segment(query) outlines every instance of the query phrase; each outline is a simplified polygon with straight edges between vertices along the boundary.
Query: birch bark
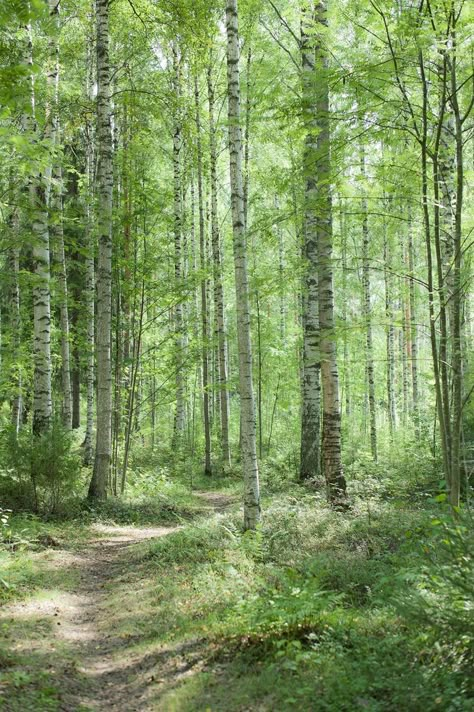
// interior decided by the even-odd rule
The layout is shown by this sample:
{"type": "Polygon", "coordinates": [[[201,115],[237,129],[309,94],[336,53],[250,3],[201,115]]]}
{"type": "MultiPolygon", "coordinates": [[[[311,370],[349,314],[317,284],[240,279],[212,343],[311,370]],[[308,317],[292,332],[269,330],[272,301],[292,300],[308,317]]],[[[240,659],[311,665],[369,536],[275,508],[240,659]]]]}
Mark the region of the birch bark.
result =
{"type": "MultiPolygon", "coordinates": [[[[95,392],[95,242],[91,207],[93,191],[94,139],[92,123],[88,121],[86,125],[85,147],[86,155],[85,217],[86,225],[86,243],[87,247],[86,264],[86,282],[85,286],[86,304],[86,319],[87,363],[86,367],[87,399],[86,426],[84,445],[84,462],[86,466],[91,465],[93,461],[94,396],[95,392]]],[[[88,72],[86,89],[88,98],[92,101],[93,71],[92,55],[88,53],[88,72]]]]}
{"type": "Polygon", "coordinates": [[[250,323],[250,312],[244,206],[244,196],[242,162],[242,136],[240,120],[240,89],[238,15],[237,0],[228,0],[226,10],[228,104],[230,171],[236,297],[238,346],[239,354],[239,384],[241,408],[241,436],[242,460],[244,479],[244,529],[255,529],[260,519],[260,507],[259,478],[256,445],[256,419],[252,372],[252,357],[250,323]]]}
{"type": "Polygon", "coordinates": [[[383,224],[384,274],[385,300],[386,336],[386,360],[387,358],[386,371],[387,405],[390,434],[393,436],[397,426],[397,416],[395,386],[395,334],[394,315],[393,292],[393,279],[391,273],[392,264],[390,244],[387,232],[387,227],[385,220],[383,224]]]}
{"type": "MultiPolygon", "coordinates": [[[[11,323],[13,347],[13,358],[14,364],[12,377],[13,391],[12,393],[11,420],[15,433],[18,435],[21,426],[23,409],[23,384],[22,369],[20,361],[21,343],[21,320],[20,297],[20,284],[19,280],[20,268],[20,249],[16,246],[10,250],[10,267],[12,278],[12,283],[10,297],[11,319],[11,323]]],[[[18,214],[15,208],[12,218],[12,224],[15,242],[17,245],[18,233],[18,214]]]]}
{"type": "MultiPolygon", "coordinates": [[[[63,213],[63,183],[62,168],[56,157],[51,169],[51,175],[54,179],[49,191],[50,199],[50,222],[51,244],[55,264],[58,289],[60,320],[60,327],[62,398],[62,416],[63,424],[68,430],[72,430],[72,399],[70,345],[70,334],[67,275],[64,242],[63,213]]],[[[59,16],[60,4],[59,0],[49,0],[49,10],[52,26],[50,45],[50,63],[51,67],[48,73],[48,80],[52,97],[50,113],[51,133],[51,139],[58,155],[61,142],[61,133],[59,113],[59,84],[60,76],[58,35],[59,31],[59,16]]]]}
{"type": "Polygon", "coordinates": [[[205,462],[204,473],[208,476],[212,475],[211,454],[211,446],[209,389],[209,362],[208,347],[209,343],[207,294],[208,290],[206,271],[207,267],[207,258],[205,222],[204,215],[203,180],[202,153],[199,85],[197,77],[195,77],[194,86],[195,112],[197,139],[197,167],[198,201],[200,254],[201,286],[201,322],[202,354],[202,372],[203,406],[205,445],[205,462]]]}
{"type": "MultiPolygon", "coordinates": [[[[47,205],[48,174],[37,172],[30,182],[30,197],[33,246],[33,271],[34,275],[33,296],[33,326],[34,330],[33,347],[34,376],[33,395],[33,431],[35,435],[40,435],[49,429],[52,416],[52,398],[51,377],[52,373],[51,354],[51,315],[50,292],[50,258],[49,223],[47,205]]],[[[40,139],[35,117],[35,88],[33,75],[31,75],[31,103],[32,109],[29,127],[32,131],[34,142],[40,139]]],[[[33,65],[33,52],[31,27],[28,27],[28,64],[33,65]]]]}
{"type": "Polygon", "coordinates": [[[320,471],[321,386],[320,381],[321,362],[319,320],[318,263],[318,233],[317,229],[319,202],[317,171],[318,141],[317,137],[319,132],[316,84],[316,58],[313,32],[315,19],[314,10],[305,7],[302,11],[301,32],[302,85],[303,99],[303,120],[306,133],[303,157],[304,190],[303,253],[306,262],[303,286],[302,313],[303,339],[301,436],[300,478],[304,480],[317,477],[320,471]]]}
{"type": "Polygon", "coordinates": [[[97,364],[97,410],[96,447],[94,469],[89,489],[89,498],[106,499],[109,479],[111,458],[112,386],[111,352],[112,274],[112,209],[113,187],[113,154],[110,89],[109,30],[109,0],[95,0],[97,40],[97,185],[98,207],[97,224],[99,245],[97,279],[97,335],[96,342],[97,364]]]}
{"type": "Polygon", "coordinates": [[[362,270],[363,292],[363,310],[366,332],[366,371],[368,391],[368,396],[371,452],[374,461],[377,461],[377,439],[376,416],[375,383],[375,374],[373,350],[372,315],[369,252],[370,240],[368,221],[368,213],[365,182],[366,175],[365,154],[365,150],[363,145],[360,146],[360,158],[361,174],[363,179],[362,214],[363,212],[362,227],[362,270]]]}
{"type": "Polygon", "coordinates": [[[346,486],[341,457],[341,414],[339,390],[339,382],[334,321],[333,264],[332,258],[333,245],[331,183],[330,128],[329,86],[328,64],[323,37],[327,24],[327,8],[325,0],[321,0],[316,6],[315,79],[317,83],[317,119],[319,131],[317,138],[317,160],[315,170],[319,209],[317,217],[316,228],[319,262],[318,283],[321,365],[321,375],[323,402],[322,445],[322,463],[329,501],[336,506],[343,506],[346,494],[346,486]]]}
{"type": "Polygon", "coordinates": [[[215,100],[212,79],[212,67],[209,62],[207,76],[209,119],[210,182],[211,196],[211,227],[213,270],[215,330],[218,349],[218,381],[223,465],[231,466],[231,457],[229,439],[229,421],[230,415],[228,386],[227,388],[228,372],[225,317],[224,305],[225,301],[224,295],[222,253],[218,218],[217,173],[217,160],[216,129],[214,112],[215,100]]]}
{"type": "Polygon", "coordinates": [[[410,219],[408,227],[409,232],[408,237],[408,258],[409,280],[409,295],[410,317],[411,367],[412,395],[412,411],[415,423],[415,428],[418,433],[419,429],[419,398],[418,375],[418,333],[416,313],[416,295],[414,275],[415,265],[415,255],[413,235],[413,227],[410,219]]]}
{"type": "Polygon", "coordinates": [[[173,439],[175,444],[179,443],[184,435],[186,414],[185,401],[185,386],[182,366],[185,346],[185,340],[183,330],[183,309],[181,301],[182,285],[182,201],[181,166],[182,132],[180,110],[180,70],[178,52],[173,46],[173,85],[176,103],[175,112],[175,119],[173,137],[173,168],[174,190],[174,244],[175,252],[174,256],[175,262],[174,266],[175,282],[179,292],[174,312],[175,346],[176,358],[175,362],[176,374],[175,380],[176,386],[176,404],[173,439]]]}

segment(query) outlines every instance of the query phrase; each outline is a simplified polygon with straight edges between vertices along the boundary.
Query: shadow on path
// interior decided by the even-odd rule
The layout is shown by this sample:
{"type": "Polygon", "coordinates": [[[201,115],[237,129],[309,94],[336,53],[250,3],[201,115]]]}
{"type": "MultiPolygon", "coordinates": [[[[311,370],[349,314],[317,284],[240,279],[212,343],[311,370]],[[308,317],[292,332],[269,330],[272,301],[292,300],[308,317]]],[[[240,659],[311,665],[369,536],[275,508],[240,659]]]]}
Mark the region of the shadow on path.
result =
{"type": "MultiPolygon", "coordinates": [[[[46,589],[27,600],[5,606],[0,611],[1,641],[7,663],[9,651],[23,662],[17,677],[21,683],[0,687],[0,710],[15,712],[54,710],[69,712],[92,710],[109,710],[117,712],[135,712],[161,708],[151,701],[150,688],[157,692],[156,684],[164,692],[182,677],[192,674],[204,666],[202,641],[195,640],[172,646],[157,644],[154,650],[140,648],[144,633],[124,636],[110,626],[110,597],[123,585],[141,587],[139,564],[133,558],[135,545],[176,532],[181,527],[146,527],[94,525],[92,539],[78,552],[52,550],[47,561],[57,586],[58,572],[64,572],[64,580],[70,581],[72,572],[77,583],[65,587],[73,590],[46,589]]],[[[196,493],[209,504],[209,510],[221,512],[235,502],[234,498],[215,492],[196,493]]]]}

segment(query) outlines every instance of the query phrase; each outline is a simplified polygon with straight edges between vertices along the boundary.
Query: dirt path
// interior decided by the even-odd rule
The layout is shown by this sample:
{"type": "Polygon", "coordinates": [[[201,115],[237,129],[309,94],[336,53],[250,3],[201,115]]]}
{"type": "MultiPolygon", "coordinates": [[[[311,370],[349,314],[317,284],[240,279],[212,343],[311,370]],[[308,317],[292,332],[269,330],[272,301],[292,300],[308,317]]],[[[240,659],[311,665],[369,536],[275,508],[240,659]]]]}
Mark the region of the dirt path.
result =
{"type": "MultiPolygon", "coordinates": [[[[167,684],[201,665],[199,645],[188,644],[181,649],[168,650],[163,645],[153,655],[127,651],[123,638],[109,629],[110,596],[124,582],[140,587],[140,576],[136,573],[133,559],[134,545],[171,534],[181,527],[148,527],[95,525],[94,532],[98,536],[87,543],[86,548],[73,553],[60,549],[51,552],[49,561],[52,569],[64,569],[77,575],[78,583],[73,592],[49,591],[44,598],[33,597],[28,600],[4,607],[0,613],[0,623],[11,623],[24,632],[24,636],[19,635],[12,648],[16,653],[24,652],[37,657],[37,664],[42,664],[57,682],[60,693],[59,710],[66,712],[93,710],[111,710],[115,712],[134,712],[161,709],[154,690],[154,702],[150,701],[149,688],[167,684]],[[46,635],[37,634],[45,631],[46,635]]],[[[218,493],[199,493],[213,511],[221,511],[232,504],[232,499],[218,493]]],[[[20,705],[10,695],[10,700],[0,697],[0,709],[17,712],[34,708],[20,705]]],[[[45,704],[44,709],[59,709],[45,704]]],[[[129,635],[126,642],[128,648],[131,640],[129,635]]]]}

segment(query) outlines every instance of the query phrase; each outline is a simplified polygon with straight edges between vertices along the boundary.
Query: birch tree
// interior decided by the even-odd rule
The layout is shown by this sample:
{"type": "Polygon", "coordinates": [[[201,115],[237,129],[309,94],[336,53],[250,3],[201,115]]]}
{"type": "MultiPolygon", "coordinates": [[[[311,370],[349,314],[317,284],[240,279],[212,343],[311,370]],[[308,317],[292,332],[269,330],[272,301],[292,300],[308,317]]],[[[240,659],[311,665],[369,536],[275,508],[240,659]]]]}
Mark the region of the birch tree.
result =
{"type": "MultiPolygon", "coordinates": [[[[93,461],[94,396],[95,392],[95,236],[93,228],[93,180],[92,182],[94,159],[94,135],[92,122],[87,120],[84,133],[85,157],[84,213],[86,237],[86,278],[85,282],[86,304],[86,330],[87,352],[86,374],[87,394],[86,428],[84,442],[84,465],[91,465],[93,461]]],[[[88,101],[92,102],[93,70],[92,52],[88,46],[87,58],[86,94],[88,101]]]]}
{"type": "Polygon", "coordinates": [[[226,13],[228,114],[229,132],[230,171],[236,299],[237,319],[237,332],[239,359],[239,385],[241,409],[241,453],[244,478],[244,529],[255,529],[260,519],[260,505],[259,478],[256,443],[256,420],[252,370],[252,356],[250,322],[250,311],[244,207],[244,192],[242,162],[243,155],[242,134],[240,119],[240,91],[238,13],[237,0],[227,0],[226,13]]]}
{"type": "MultiPolygon", "coordinates": [[[[31,223],[33,247],[33,271],[34,275],[33,292],[33,321],[34,327],[33,350],[34,372],[33,397],[33,431],[35,435],[41,435],[49,429],[52,416],[52,389],[51,380],[52,374],[51,351],[51,309],[49,221],[47,205],[49,182],[47,172],[42,169],[40,165],[30,182],[31,223]]],[[[36,121],[35,90],[35,77],[31,74],[31,120],[25,120],[26,127],[31,129],[34,141],[39,142],[39,128],[36,121]]],[[[33,47],[31,26],[28,26],[28,64],[33,65],[33,47]]],[[[51,142],[51,133],[48,128],[45,138],[51,142]]]]}
{"type": "Polygon", "coordinates": [[[206,272],[207,268],[207,243],[205,227],[203,185],[202,149],[201,134],[200,99],[198,79],[195,75],[194,86],[196,133],[197,166],[198,204],[201,283],[201,326],[202,348],[202,375],[204,432],[205,440],[205,463],[204,472],[207,476],[212,474],[211,455],[210,407],[209,357],[208,352],[209,339],[207,298],[208,288],[206,272]]]}
{"type": "Polygon", "coordinates": [[[113,150],[111,121],[109,38],[109,0],[95,0],[96,22],[97,66],[97,194],[98,198],[97,213],[98,253],[97,286],[97,329],[96,342],[97,364],[97,420],[94,470],[89,489],[89,498],[106,499],[111,458],[112,386],[111,351],[112,275],[112,209],[113,187],[113,150]]]}
{"type": "Polygon", "coordinates": [[[60,4],[59,0],[49,0],[49,6],[51,30],[50,49],[50,68],[47,79],[50,85],[52,98],[50,111],[51,117],[51,138],[56,154],[51,171],[50,210],[50,226],[52,249],[56,270],[60,313],[61,349],[62,412],[62,418],[64,425],[68,430],[72,429],[72,401],[70,347],[70,335],[67,276],[64,242],[63,215],[63,177],[60,157],[61,133],[59,111],[59,86],[60,76],[58,35],[59,31],[59,16],[60,4]]]}
{"type": "Polygon", "coordinates": [[[174,228],[174,269],[175,283],[178,290],[178,296],[174,309],[175,351],[175,365],[176,401],[173,439],[177,445],[184,435],[186,411],[185,402],[185,388],[183,368],[185,341],[183,330],[182,279],[182,184],[181,180],[182,142],[182,134],[180,100],[181,94],[180,60],[177,48],[174,44],[172,49],[173,61],[173,85],[175,108],[174,106],[173,150],[174,228]]]}
{"type": "Polygon", "coordinates": [[[209,117],[210,188],[211,194],[211,237],[213,268],[213,295],[214,299],[215,331],[218,350],[218,380],[220,415],[222,455],[223,465],[231,466],[231,457],[229,439],[229,422],[230,414],[229,410],[228,375],[228,368],[225,317],[224,305],[225,299],[223,281],[223,264],[218,215],[217,170],[217,155],[215,113],[215,98],[212,77],[212,66],[210,61],[207,71],[207,78],[209,117]]]}
{"type": "Polygon", "coordinates": [[[332,204],[331,191],[331,162],[328,60],[324,42],[324,33],[327,26],[327,3],[323,0],[315,6],[315,54],[314,77],[317,95],[316,101],[317,151],[315,165],[315,179],[318,198],[318,208],[316,227],[319,266],[318,272],[319,320],[320,331],[321,375],[323,403],[322,440],[322,466],[330,502],[338,506],[345,500],[346,484],[342,466],[341,453],[341,414],[339,390],[339,380],[335,337],[334,318],[333,263],[332,257],[333,245],[332,204]]]}
{"type": "Polygon", "coordinates": [[[311,3],[310,7],[302,6],[301,33],[302,88],[303,121],[306,134],[303,157],[304,203],[303,253],[306,260],[302,302],[303,350],[302,379],[302,411],[300,476],[302,480],[317,477],[320,471],[321,386],[320,381],[321,362],[320,345],[318,277],[319,266],[318,255],[318,234],[317,229],[319,205],[318,183],[316,174],[318,154],[317,138],[319,132],[316,81],[316,62],[314,36],[315,11],[311,3]]]}
{"type": "MultiPolygon", "coordinates": [[[[368,213],[367,200],[364,194],[362,201],[362,271],[363,293],[363,311],[366,333],[366,374],[368,394],[370,434],[371,451],[373,459],[377,461],[377,439],[376,416],[375,385],[375,374],[373,348],[372,314],[371,297],[370,268],[370,257],[369,252],[370,240],[368,220],[368,213]]],[[[365,157],[365,148],[361,144],[360,151],[360,155],[361,175],[365,183],[366,174],[365,157]]],[[[364,184],[363,191],[367,190],[364,184]]]]}

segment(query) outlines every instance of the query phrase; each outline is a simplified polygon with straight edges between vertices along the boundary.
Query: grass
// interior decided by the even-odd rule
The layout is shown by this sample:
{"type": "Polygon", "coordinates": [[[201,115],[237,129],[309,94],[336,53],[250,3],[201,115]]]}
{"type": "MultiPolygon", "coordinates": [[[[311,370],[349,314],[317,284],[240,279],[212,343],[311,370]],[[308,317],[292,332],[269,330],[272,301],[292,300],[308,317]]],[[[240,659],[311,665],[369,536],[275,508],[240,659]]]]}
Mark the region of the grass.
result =
{"type": "MultiPolygon", "coordinates": [[[[194,710],[289,710],[394,712],[398,710],[460,712],[474,710],[474,688],[470,673],[474,659],[474,626],[468,594],[472,589],[472,553],[474,549],[460,519],[453,523],[441,504],[415,505],[380,499],[356,501],[349,515],[329,510],[319,496],[295,487],[290,494],[275,493],[264,502],[265,518],[259,533],[241,535],[239,508],[202,517],[202,502],[183,494],[178,511],[169,521],[182,527],[161,538],[134,546],[127,563],[106,585],[102,629],[103,637],[120,642],[113,653],[131,676],[139,677],[150,690],[149,709],[167,712],[190,712],[194,710]]],[[[55,681],[40,655],[15,657],[11,644],[22,632],[9,625],[2,683],[27,705],[13,709],[55,710],[60,704],[55,681]],[[26,678],[19,676],[19,666],[26,671],[26,678]]],[[[28,572],[25,587],[32,592],[44,586],[43,595],[62,580],[64,591],[75,585],[70,570],[51,577],[46,560],[39,566],[34,560],[38,553],[30,550],[11,553],[21,569],[28,572]]],[[[160,522],[163,510],[145,501],[110,505],[104,516],[116,521],[160,522]]],[[[69,523],[29,523],[81,548],[92,533],[88,521],[74,534],[69,523]]],[[[48,635],[45,621],[36,621],[27,636],[48,635]]],[[[59,654],[67,660],[72,651],[63,648],[59,654]]],[[[236,494],[231,482],[226,493],[236,494]]]]}
{"type": "Polygon", "coordinates": [[[263,531],[253,536],[239,534],[240,514],[230,513],[196,523],[144,547],[140,562],[142,587],[138,598],[134,590],[112,593],[110,608],[114,628],[131,637],[138,627],[142,632],[132,647],[150,651],[158,645],[167,645],[172,653],[198,639],[205,667],[199,676],[191,674],[157,696],[157,710],[228,709],[388,710],[473,710],[474,698],[467,665],[474,651],[466,648],[450,659],[445,653],[457,644],[446,629],[422,620],[425,609],[422,580],[413,576],[426,565],[421,541],[431,539],[433,512],[374,502],[370,511],[362,504],[347,516],[329,511],[317,498],[300,493],[300,500],[277,498],[266,502],[263,531]]]}

